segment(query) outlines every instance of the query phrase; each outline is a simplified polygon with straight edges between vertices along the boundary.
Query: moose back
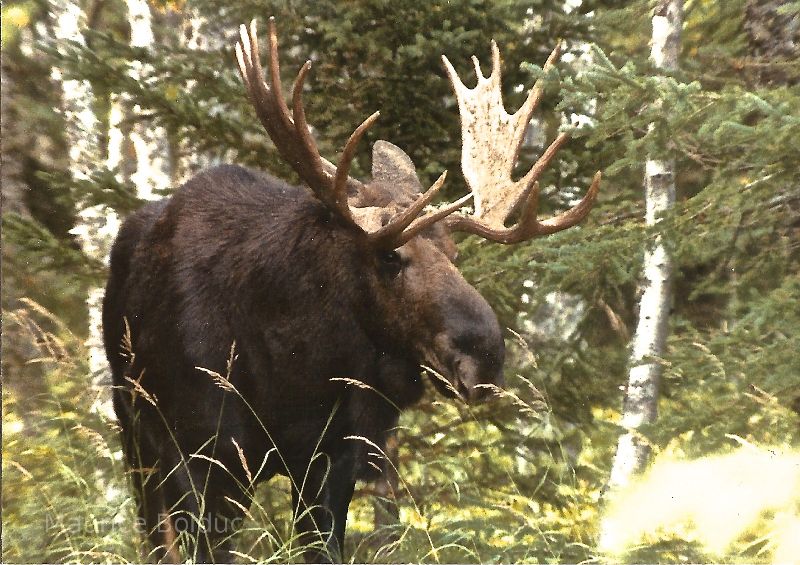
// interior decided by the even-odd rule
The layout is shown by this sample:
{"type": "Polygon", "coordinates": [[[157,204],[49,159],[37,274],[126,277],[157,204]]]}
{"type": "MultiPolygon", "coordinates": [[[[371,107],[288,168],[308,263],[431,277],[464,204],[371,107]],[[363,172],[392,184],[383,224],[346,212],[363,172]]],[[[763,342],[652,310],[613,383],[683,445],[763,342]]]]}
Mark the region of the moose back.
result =
{"type": "Polygon", "coordinates": [[[386,465],[370,444],[383,446],[401,411],[422,395],[421,366],[431,367],[436,387],[446,395],[474,402],[503,382],[504,343],[495,313],[452,264],[457,250],[449,233],[462,230],[502,243],[515,243],[571,227],[586,217],[599,189],[599,172],[581,203],[551,220],[537,220],[538,177],[567,137],[560,135],[525,176],[514,182],[510,176],[528,121],[542,94],[537,86],[514,116],[505,113],[500,95],[500,56],[494,43],[492,74],[468,90],[444,58],[460,106],[463,146],[462,167],[471,194],[451,204],[426,212],[446,176],[424,191],[410,159],[396,146],[379,140],[373,147],[372,179],[365,183],[349,176],[350,164],[361,135],[378,117],[376,113],[354,130],[336,166],[321,157],[307,125],[300,93],[311,62],[300,68],[289,104],[281,92],[275,24],[270,20],[267,74],[261,67],[255,25],[243,26],[236,51],[240,71],[255,111],[284,161],[292,165],[305,185],[297,187],[264,173],[235,166],[221,166],[201,172],[165,200],[148,204],[126,220],[114,244],[103,314],[105,344],[114,379],[114,406],[121,425],[126,460],[132,471],[140,515],[154,549],[149,558],[161,560],[231,561],[230,543],[257,484],[279,473],[290,476],[297,530],[309,561],[341,560],[347,511],[357,479],[374,479],[386,465]],[[456,212],[471,198],[475,211],[470,217],[456,212]]]}

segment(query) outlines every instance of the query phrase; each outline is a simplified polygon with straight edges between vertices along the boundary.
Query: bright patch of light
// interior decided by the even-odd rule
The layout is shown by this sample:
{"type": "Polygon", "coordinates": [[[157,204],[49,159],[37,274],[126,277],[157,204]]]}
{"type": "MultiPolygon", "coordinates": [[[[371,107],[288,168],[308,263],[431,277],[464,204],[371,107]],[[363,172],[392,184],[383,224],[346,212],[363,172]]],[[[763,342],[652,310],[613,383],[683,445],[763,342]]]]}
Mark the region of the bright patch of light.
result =
{"type": "Polygon", "coordinates": [[[29,11],[20,6],[10,6],[4,11],[3,15],[8,23],[18,28],[26,27],[30,21],[29,11]]]}
{"type": "Polygon", "coordinates": [[[108,486],[105,492],[105,497],[108,502],[113,502],[118,500],[122,494],[121,490],[115,486],[108,486]]]}
{"type": "Polygon", "coordinates": [[[578,127],[589,125],[593,125],[594,121],[592,117],[582,114],[572,113],[569,118],[570,122],[573,126],[578,127]]]}
{"type": "Polygon", "coordinates": [[[14,420],[3,424],[3,430],[5,434],[10,435],[8,436],[18,434],[23,431],[24,427],[24,423],[20,420],[14,420]]]}
{"type": "Polygon", "coordinates": [[[702,544],[707,551],[720,556],[739,538],[756,530],[762,531],[767,528],[773,541],[773,562],[795,562],[800,552],[800,516],[797,511],[800,500],[800,452],[782,452],[748,446],[731,454],[708,457],[693,461],[678,461],[665,457],[659,458],[643,478],[619,494],[611,503],[604,525],[601,545],[604,552],[618,556],[637,543],[675,536],[702,544]]]}
{"type": "Polygon", "coordinates": [[[582,5],[583,1],[581,0],[566,0],[564,4],[564,12],[568,14],[572,12],[576,9],[582,5]]]}

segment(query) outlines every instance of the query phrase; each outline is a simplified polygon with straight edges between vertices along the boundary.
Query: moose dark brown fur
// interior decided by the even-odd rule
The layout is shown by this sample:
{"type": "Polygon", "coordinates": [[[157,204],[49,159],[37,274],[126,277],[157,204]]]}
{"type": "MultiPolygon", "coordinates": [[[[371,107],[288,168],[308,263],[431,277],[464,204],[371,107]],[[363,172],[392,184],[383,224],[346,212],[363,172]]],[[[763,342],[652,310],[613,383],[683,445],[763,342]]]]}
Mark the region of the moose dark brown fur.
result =
{"type": "Polygon", "coordinates": [[[290,476],[298,530],[304,543],[317,542],[305,555],[309,561],[341,560],[347,511],[357,479],[374,479],[386,465],[369,443],[382,447],[401,410],[420,399],[422,364],[443,376],[433,380],[443,393],[473,402],[486,394],[486,385],[501,385],[504,351],[500,327],[489,305],[462,277],[453,264],[456,248],[448,232],[459,229],[508,244],[570,227],[587,215],[598,190],[599,174],[579,206],[542,223],[536,218],[537,178],[565,138],[559,137],[525,178],[512,183],[510,176],[524,129],[541,93],[534,87],[527,103],[515,116],[505,115],[499,96],[499,53],[493,44],[493,73],[473,90],[466,89],[446,62],[460,105],[464,141],[463,169],[476,203],[473,217],[453,214],[466,200],[423,214],[425,207],[442,185],[445,176],[424,192],[408,156],[387,141],[374,144],[372,180],[363,184],[347,175],[358,138],[377,116],[372,116],[354,132],[337,167],[320,157],[306,124],[300,94],[309,63],[300,70],[289,109],[280,92],[276,33],[271,20],[268,80],[260,66],[255,25],[244,28],[237,50],[240,69],[256,111],[283,158],[295,167],[306,186],[298,188],[261,172],[225,165],[200,173],[164,201],[149,204],[127,219],[114,245],[103,315],[106,348],[114,379],[114,405],[121,424],[125,454],[133,476],[145,528],[156,550],[150,558],[180,560],[179,546],[197,561],[231,560],[229,536],[235,531],[256,485],[279,473],[290,476]],[[475,113],[480,101],[497,97],[487,116],[475,113]],[[508,229],[504,221],[520,207],[518,224],[508,229]]]}

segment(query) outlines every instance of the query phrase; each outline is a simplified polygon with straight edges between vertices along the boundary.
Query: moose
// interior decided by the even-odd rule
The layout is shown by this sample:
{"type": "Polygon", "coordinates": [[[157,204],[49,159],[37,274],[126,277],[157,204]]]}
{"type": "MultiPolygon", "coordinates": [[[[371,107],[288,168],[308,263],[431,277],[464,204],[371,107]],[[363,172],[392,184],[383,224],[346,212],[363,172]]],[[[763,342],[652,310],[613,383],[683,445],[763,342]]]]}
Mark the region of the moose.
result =
{"type": "MultiPolygon", "coordinates": [[[[472,403],[485,397],[491,386],[502,386],[505,349],[501,328],[491,307],[455,268],[456,247],[450,233],[463,232],[511,245],[575,226],[587,216],[599,192],[600,172],[578,205],[550,219],[538,220],[539,176],[568,137],[561,133],[520,180],[511,177],[527,125],[543,94],[537,82],[516,114],[505,112],[500,91],[500,53],[492,41],[492,73],[484,78],[476,58],[477,87],[466,88],[445,56],[443,61],[457,98],[462,128],[462,170],[471,193],[440,208],[429,206],[445,182],[445,172],[424,191],[410,158],[393,144],[380,140],[373,145],[371,181],[362,182],[348,175],[358,142],[379,116],[375,112],[354,130],[335,165],[321,156],[307,123],[301,94],[311,61],[299,69],[289,105],[281,90],[276,25],[270,18],[267,76],[261,64],[255,20],[241,29],[235,52],[243,83],[257,115],[282,159],[293,167],[305,186],[294,186],[263,172],[225,164],[200,172],[163,201],[149,203],[126,219],[114,244],[103,309],[105,347],[113,376],[113,401],[138,502],[140,520],[154,549],[149,558],[165,561],[231,561],[231,541],[257,485],[279,473],[289,477],[296,528],[308,562],[341,561],[347,512],[357,480],[374,480],[387,466],[379,452],[397,423],[400,411],[421,399],[426,371],[440,393],[472,403]],[[473,214],[457,213],[471,198],[473,214]]],[[[557,47],[546,63],[551,67],[558,56],[557,47]]]]}

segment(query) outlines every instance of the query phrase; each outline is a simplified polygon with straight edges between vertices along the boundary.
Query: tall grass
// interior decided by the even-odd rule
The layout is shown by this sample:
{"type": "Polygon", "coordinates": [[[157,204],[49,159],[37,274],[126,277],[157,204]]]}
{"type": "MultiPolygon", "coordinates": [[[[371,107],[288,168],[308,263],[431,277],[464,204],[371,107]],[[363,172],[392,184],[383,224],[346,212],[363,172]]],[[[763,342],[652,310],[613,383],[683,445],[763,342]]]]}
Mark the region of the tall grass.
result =
{"type": "Polygon", "coordinates": [[[132,562],[141,560],[139,534],[135,528],[135,504],[128,487],[116,425],[99,410],[96,392],[88,386],[87,353],[81,342],[53,315],[37,304],[24,300],[22,308],[4,315],[6,330],[12,324],[27,337],[35,353],[21,373],[5,380],[3,395],[3,451],[2,478],[3,562],[132,562]],[[42,391],[28,397],[25,379],[42,379],[34,389],[42,391]]]}
{"type": "MultiPolygon", "coordinates": [[[[30,301],[7,315],[6,322],[23,329],[38,352],[18,378],[39,374],[45,381],[44,393],[26,400],[26,409],[21,412],[20,397],[13,389],[4,394],[3,479],[3,562],[135,562],[151,558],[136,517],[136,506],[120,447],[117,423],[96,409],[98,392],[90,387],[84,346],[55,316],[30,301]]],[[[464,406],[435,399],[424,417],[439,423],[440,429],[457,428],[470,441],[461,446],[458,436],[420,430],[421,414],[406,414],[398,431],[401,444],[421,433],[430,434],[412,451],[402,449],[397,473],[401,479],[396,494],[400,522],[375,529],[370,485],[360,485],[350,509],[345,557],[358,562],[477,562],[541,560],[542,556],[580,558],[588,556],[583,543],[574,544],[562,525],[546,525],[537,514],[537,503],[515,481],[514,459],[490,452],[497,449],[500,430],[483,422],[481,415],[464,406]],[[506,484],[486,490],[473,483],[470,465],[484,466],[494,458],[496,467],[508,466],[506,484]]],[[[249,507],[244,508],[245,521],[234,539],[235,555],[241,562],[298,562],[306,547],[299,545],[289,494],[289,478],[277,477],[257,491],[249,507]]],[[[530,402],[517,394],[495,391],[517,407],[526,420],[543,409],[542,400],[534,396],[530,402]]],[[[238,394],[225,376],[207,370],[208,376],[232,394],[238,394]]],[[[263,462],[241,461],[253,477],[263,462]]],[[[203,499],[204,485],[195,485],[193,496],[203,499]]],[[[380,446],[368,445],[370,451],[382,457],[380,446]]],[[[185,461],[199,455],[184,454],[185,461]]],[[[367,441],[354,435],[350,441],[367,441]]]]}
{"type": "MultiPolygon", "coordinates": [[[[594,562],[609,558],[632,562],[669,562],[713,560],[767,562],[791,552],[799,490],[791,490],[788,506],[758,507],[746,526],[738,527],[734,510],[727,513],[730,535],[715,545],[713,535],[704,535],[700,517],[687,511],[674,519],[671,529],[659,525],[670,511],[669,496],[689,486],[710,494],[713,485],[688,476],[677,483],[665,480],[689,471],[655,472],[612,510],[618,519],[633,518],[643,511],[650,521],[635,519],[633,525],[657,524],[647,531],[625,526],[630,538],[603,554],[597,548],[595,539],[601,517],[600,493],[605,477],[610,431],[599,429],[576,450],[569,435],[552,418],[546,397],[535,387],[535,358],[520,339],[509,349],[516,372],[507,375],[509,388],[493,390],[496,400],[475,408],[438,397],[432,392],[421,409],[405,412],[397,431],[400,447],[398,460],[389,459],[400,479],[393,497],[400,513],[397,522],[375,527],[372,484],[359,484],[349,513],[345,557],[350,562],[398,563],[403,562],[594,562]]],[[[137,520],[130,475],[123,461],[117,424],[97,408],[110,391],[91,389],[82,341],[42,307],[27,300],[19,310],[6,313],[4,322],[26,335],[33,352],[24,370],[7,381],[3,393],[2,560],[9,563],[38,562],[121,563],[153,560],[137,520]],[[38,380],[33,395],[23,379],[38,380]]],[[[244,522],[233,538],[234,558],[241,562],[302,562],[304,550],[291,509],[290,480],[277,476],[257,490],[252,500],[242,507],[244,522]]],[[[729,459],[699,464],[711,483],[731,465],[729,459]]],[[[247,461],[242,454],[240,461],[248,481],[254,482],[264,461],[247,461]]],[[[228,379],[226,375],[204,371],[230,394],[239,395],[228,379]]],[[[375,457],[384,457],[381,447],[355,435],[348,440],[363,443],[375,457]]],[[[758,481],[759,471],[748,488],[756,500],[765,500],[758,481]]],[[[737,488],[715,480],[720,501],[737,488]]],[[[202,500],[206,488],[201,482],[190,495],[202,500]]],[[[210,457],[209,463],[230,472],[222,462],[210,457]]],[[[733,463],[732,478],[745,463],[733,463]]],[[[186,462],[202,454],[183,453],[186,462]]],[[[786,475],[798,480],[793,466],[786,475]]],[[[184,550],[192,545],[179,538],[184,550]]],[[[367,386],[352,380],[348,386],[367,386]]]]}

